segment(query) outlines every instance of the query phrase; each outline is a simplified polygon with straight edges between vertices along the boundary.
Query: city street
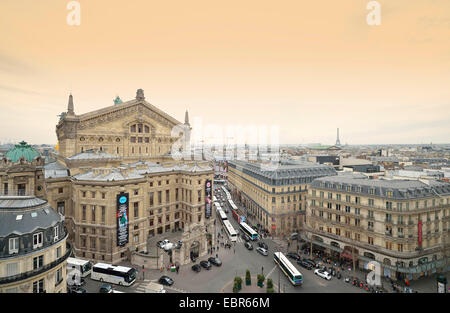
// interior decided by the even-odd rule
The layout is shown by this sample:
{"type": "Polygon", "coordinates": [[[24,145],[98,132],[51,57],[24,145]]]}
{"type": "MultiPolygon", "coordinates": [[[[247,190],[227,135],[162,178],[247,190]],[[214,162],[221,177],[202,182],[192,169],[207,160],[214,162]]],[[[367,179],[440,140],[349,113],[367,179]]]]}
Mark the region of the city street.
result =
{"type": "MultiPolygon", "coordinates": [[[[144,293],[146,285],[151,281],[156,282],[163,274],[171,277],[175,282],[171,287],[163,286],[168,293],[178,292],[203,293],[219,293],[224,292],[225,287],[230,285],[237,275],[244,279],[247,268],[253,277],[252,284],[256,284],[256,276],[263,272],[266,278],[271,278],[276,286],[275,292],[298,293],[367,293],[362,289],[354,286],[350,283],[345,282],[345,277],[353,278],[353,271],[343,270],[341,280],[334,277],[328,281],[314,274],[314,269],[308,270],[300,266],[294,260],[290,259],[291,263],[303,274],[303,286],[293,286],[272,258],[275,251],[281,251],[286,254],[288,248],[286,240],[267,238],[261,240],[268,245],[268,256],[263,256],[255,250],[258,242],[251,242],[255,249],[249,251],[244,245],[245,241],[241,238],[238,224],[234,219],[229,207],[228,220],[239,234],[237,240],[229,250],[219,244],[219,249],[210,255],[199,259],[197,263],[217,254],[223,264],[219,267],[212,265],[210,270],[203,269],[198,273],[191,269],[192,263],[180,267],[179,273],[173,272],[146,269],[144,278],[141,268],[137,268],[137,280],[131,287],[114,286],[114,289],[124,292],[139,293],[144,293]]],[[[98,292],[102,283],[87,278],[85,288],[89,292],[98,292]]],[[[216,229],[216,234],[221,233],[220,243],[224,242],[228,239],[219,218],[217,218],[216,229]]],[[[421,292],[434,292],[429,279],[422,282],[421,292]]],[[[364,279],[365,273],[357,270],[355,274],[359,279],[364,279]]],[[[133,266],[129,263],[121,262],[122,266],[133,266]]],[[[309,255],[300,254],[302,258],[309,258],[309,255]]],[[[385,288],[390,284],[384,282],[385,288]]],[[[392,291],[389,285],[388,290],[392,291]]],[[[217,242],[213,243],[217,246],[217,242]]]]}

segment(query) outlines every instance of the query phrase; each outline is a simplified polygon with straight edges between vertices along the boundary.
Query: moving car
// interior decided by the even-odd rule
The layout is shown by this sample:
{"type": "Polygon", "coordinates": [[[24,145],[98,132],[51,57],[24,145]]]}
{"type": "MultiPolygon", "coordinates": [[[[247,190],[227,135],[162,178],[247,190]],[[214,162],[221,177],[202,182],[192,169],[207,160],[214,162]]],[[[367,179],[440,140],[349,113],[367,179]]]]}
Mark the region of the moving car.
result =
{"type": "Polygon", "coordinates": [[[219,258],[211,257],[207,260],[212,264],[217,266],[221,266],[222,265],[222,261],[219,258]]]}
{"type": "Polygon", "coordinates": [[[206,261],[204,260],[200,262],[200,265],[204,268],[208,270],[211,268],[211,265],[209,261],[206,261]]]}
{"type": "Polygon", "coordinates": [[[269,255],[268,254],[268,253],[267,249],[261,247],[257,247],[259,248],[256,248],[256,251],[265,256],[269,255]]]}
{"type": "Polygon", "coordinates": [[[291,253],[287,253],[286,257],[287,255],[287,257],[295,260],[299,260],[300,258],[298,254],[290,252],[291,253]]]}
{"type": "Polygon", "coordinates": [[[195,264],[192,266],[192,270],[196,272],[200,272],[201,270],[201,266],[197,264],[195,264]]]}
{"type": "Polygon", "coordinates": [[[303,260],[298,260],[297,263],[301,266],[309,270],[311,270],[313,268],[312,264],[303,260]]]}
{"type": "Polygon", "coordinates": [[[241,233],[241,238],[245,240],[247,242],[249,242],[251,240],[249,236],[244,233],[241,233]]]}
{"type": "Polygon", "coordinates": [[[99,293],[113,293],[113,289],[111,285],[109,284],[102,284],[99,290],[99,293]]]}
{"type": "Polygon", "coordinates": [[[173,279],[167,276],[164,275],[159,278],[158,282],[163,285],[169,286],[173,285],[174,281],[173,279]]]}
{"type": "Polygon", "coordinates": [[[253,247],[251,243],[247,241],[244,245],[245,245],[245,247],[249,250],[253,250],[253,247]]]}
{"type": "Polygon", "coordinates": [[[268,248],[267,244],[261,241],[261,242],[258,243],[258,246],[267,250],[268,250],[268,248]]]}
{"type": "Polygon", "coordinates": [[[314,274],[315,274],[325,279],[330,280],[331,280],[331,274],[325,271],[318,269],[317,268],[314,272],[314,274]]]}

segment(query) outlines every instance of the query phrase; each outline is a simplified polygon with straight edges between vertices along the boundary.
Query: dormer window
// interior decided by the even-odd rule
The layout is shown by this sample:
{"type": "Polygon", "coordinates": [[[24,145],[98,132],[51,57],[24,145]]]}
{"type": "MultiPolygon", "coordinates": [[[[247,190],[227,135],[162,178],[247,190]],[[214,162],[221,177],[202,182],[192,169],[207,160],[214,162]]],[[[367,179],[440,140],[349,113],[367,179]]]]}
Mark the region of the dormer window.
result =
{"type": "Polygon", "coordinates": [[[150,126],[144,126],[145,133],[149,133],[149,129],[150,131],[149,127],[150,126]]]}
{"type": "Polygon", "coordinates": [[[40,233],[34,234],[33,237],[33,249],[35,249],[43,246],[43,234],[41,231],[40,233]]]}
{"type": "Polygon", "coordinates": [[[59,238],[59,230],[58,226],[57,226],[53,228],[54,230],[54,241],[57,241],[59,238]]]}
{"type": "Polygon", "coordinates": [[[130,129],[130,132],[134,132],[132,133],[136,132],[136,125],[132,125],[130,129]]]}
{"type": "Polygon", "coordinates": [[[9,254],[18,253],[19,249],[19,238],[17,237],[15,238],[10,238],[9,241],[9,254]]]}
{"type": "Polygon", "coordinates": [[[138,133],[142,133],[143,131],[143,125],[142,124],[138,124],[138,133]]]}

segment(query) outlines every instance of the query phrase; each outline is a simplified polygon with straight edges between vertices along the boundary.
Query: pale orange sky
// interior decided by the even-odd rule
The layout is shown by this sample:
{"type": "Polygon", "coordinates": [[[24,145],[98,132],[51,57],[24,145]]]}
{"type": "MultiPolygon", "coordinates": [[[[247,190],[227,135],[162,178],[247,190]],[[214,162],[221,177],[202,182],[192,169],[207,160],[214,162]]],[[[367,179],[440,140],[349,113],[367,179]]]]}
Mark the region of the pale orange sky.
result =
{"type": "Polygon", "coordinates": [[[303,143],[316,142],[331,144],[335,143],[336,127],[340,128],[341,142],[350,144],[450,142],[450,0],[381,0],[381,26],[369,26],[366,22],[368,0],[292,1],[167,1],[133,0],[123,1],[81,0],[81,26],[70,26],[66,24],[68,0],[1,0],[0,5],[0,140],[25,140],[32,143],[56,143],[55,127],[60,113],[67,110],[67,100],[70,92],[74,95],[75,112],[79,114],[110,105],[117,94],[125,101],[134,98],[137,88],[143,88],[148,101],[183,122],[186,108],[192,118],[201,117],[204,123],[235,124],[280,125],[281,143],[303,143]]]}

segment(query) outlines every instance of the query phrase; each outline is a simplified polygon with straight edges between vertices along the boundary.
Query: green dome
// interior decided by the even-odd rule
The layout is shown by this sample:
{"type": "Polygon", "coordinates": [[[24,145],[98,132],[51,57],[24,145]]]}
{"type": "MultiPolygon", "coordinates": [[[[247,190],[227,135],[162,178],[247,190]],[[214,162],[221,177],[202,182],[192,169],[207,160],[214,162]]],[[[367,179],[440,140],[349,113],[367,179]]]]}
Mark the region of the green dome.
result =
{"type": "Polygon", "coordinates": [[[22,141],[17,145],[6,153],[5,156],[14,163],[18,161],[19,159],[23,157],[29,162],[31,162],[36,158],[40,156],[39,152],[26,143],[26,142],[22,141]]]}

